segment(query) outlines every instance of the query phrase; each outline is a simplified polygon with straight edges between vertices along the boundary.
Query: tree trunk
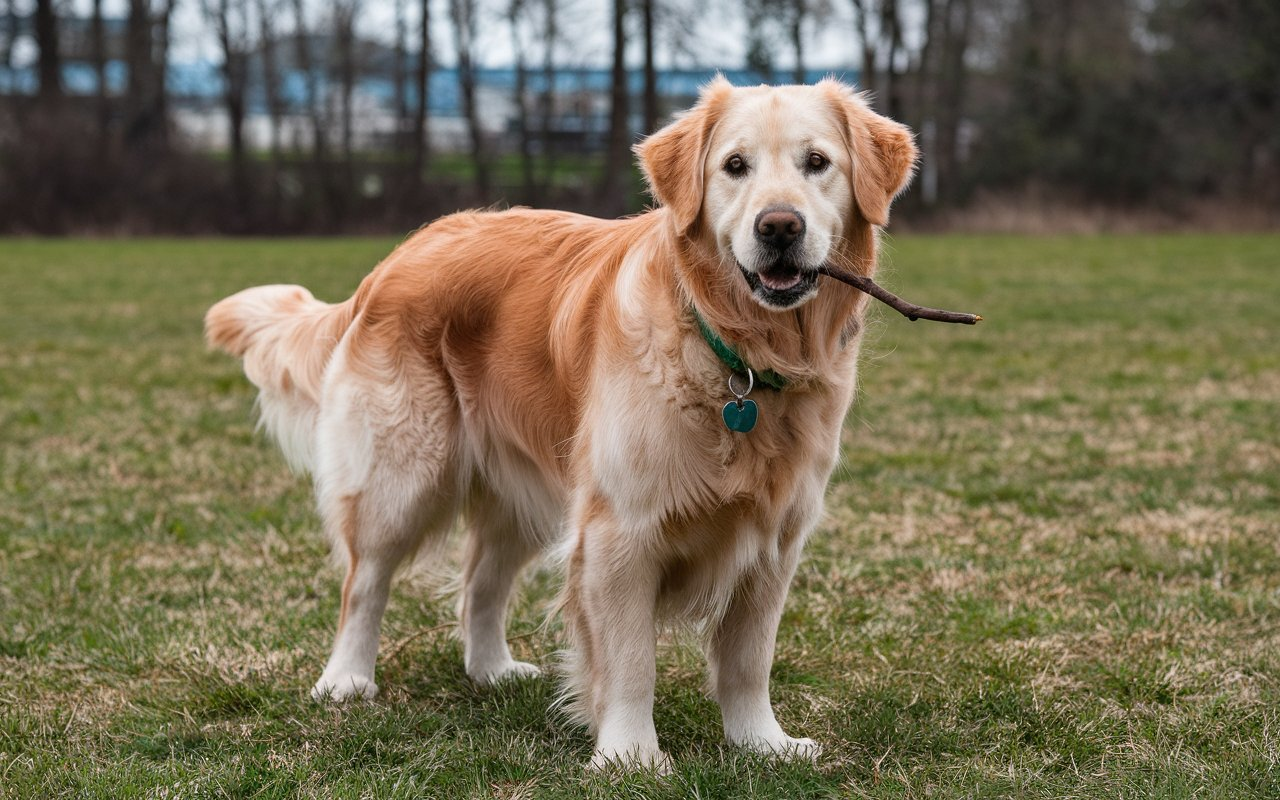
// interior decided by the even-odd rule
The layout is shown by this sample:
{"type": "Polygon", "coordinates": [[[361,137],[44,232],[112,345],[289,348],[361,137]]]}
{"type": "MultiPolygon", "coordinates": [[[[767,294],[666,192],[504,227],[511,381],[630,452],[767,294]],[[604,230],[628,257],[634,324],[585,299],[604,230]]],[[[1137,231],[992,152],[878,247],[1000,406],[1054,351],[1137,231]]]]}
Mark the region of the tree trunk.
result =
{"type": "Polygon", "coordinates": [[[626,0],[613,0],[613,58],[611,75],[610,116],[605,165],[601,189],[604,207],[608,213],[617,213],[626,208],[625,200],[619,196],[623,189],[625,172],[629,163],[629,94],[625,62],[626,34],[625,26],[626,0]]]}
{"type": "Polygon", "coordinates": [[[168,147],[169,125],[169,98],[167,90],[167,70],[170,45],[171,23],[175,0],[166,0],[155,24],[155,46],[151,59],[154,117],[156,121],[156,134],[161,147],[168,147]]]}
{"type": "Polygon", "coordinates": [[[558,26],[558,0],[543,0],[544,23],[542,35],[543,53],[543,60],[541,68],[544,85],[542,94],[539,101],[540,113],[540,135],[542,146],[543,175],[540,191],[544,191],[550,187],[554,179],[557,156],[557,149],[552,126],[556,110],[555,103],[556,91],[555,50],[559,35],[558,26]]]}
{"type": "Polygon", "coordinates": [[[491,192],[489,165],[475,96],[476,88],[473,59],[473,52],[475,33],[475,9],[474,0],[451,0],[450,4],[458,63],[458,78],[464,116],[466,120],[478,203],[483,204],[487,202],[491,192]]]}
{"type": "Polygon", "coordinates": [[[277,8],[266,0],[257,0],[263,85],[270,118],[270,140],[269,145],[272,167],[271,189],[273,194],[278,186],[280,175],[283,170],[283,146],[282,142],[283,106],[280,89],[280,78],[277,54],[277,40],[273,20],[277,8]]]}
{"type": "Polygon", "coordinates": [[[34,29],[36,44],[38,49],[39,101],[42,107],[51,108],[58,104],[62,96],[61,63],[59,44],[57,12],[53,0],[37,0],[35,9],[34,29]]]}
{"type": "Polygon", "coordinates": [[[327,149],[327,134],[320,110],[320,90],[310,49],[303,0],[292,0],[291,4],[294,18],[294,34],[295,58],[298,68],[302,72],[306,89],[306,107],[311,126],[313,139],[312,152],[317,168],[322,168],[327,149]]]}
{"type": "Polygon", "coordinates": [[[405,143],[405,128],[408,118],[408,111],[406,94],[407,74],[406,64],[407,60],[406,48],[407,26],[405,0],[394,0],[394,33],[395,39],[393,53],[393,85],[395,118],[391,144],[394,152],[399,153],[403,151],[405,143]]]}
{"type": "Polygon", "coordinates": [[[536,203],[537,186],[535,174],[535,166],[527,98],[528,70],[523,53],[519,53],[516,62],[516,81],[515,86],[518,135],[518,143],[521,161],[522,190],[527,202],[536,203]]]}
{"type": "Polygon", "coordinates": [[[310,121],[313,138],[311,155],[315,183],[319,188],[325,203],[321,210],[328,225],[339,223],[344,203],[344,192],[333,179],[328,164],[329,156],[328,117],[323,111],[320,85],[311,51],[303,0],[292,0],[295,53],[297,63],[304,76],[307,96],[307,111],[310,121]]]}
{"type": "Polygon", "coordinates": [[[919,197],[925,206],[933,206],[937,200],[937,77],[934,62],[938,43],[943,38],[938,31],[939,22],[946,13],[945,8],[939,10],[940,4],[948,4],[954,0],[924,0],[924,20],[921,27],[923,39],[911,71],[913,95],[909,125],[916,130],[921,154],[919,176],[915,184],[919,190],[913,194],[919,197]]]}
{"type": "Polygon", "coordinates": [[[216,6],[206,2],[204,6],[205,15],[213,25],[222,53],[222,69],[224,84],[224,101],[228,120],[229,156],[232,190],[237,212],[234,226],[242,230],[251,219],[250,196],[243,132],[247,80],[248,40],[247,0],[238,0],[234,7],[229,0],[218,0],[216,6]]]}
{"type": "Polygon", "coordinates": [[[790,7],[789,32],[795,59],[792,76],[794,84],[804,84],[807,76],[805,65],[805,41],[803,33],[803,24],[807,13],[806,0],[791,0],[790,7]]]}
{"type": "Polygon", "coordinates": [[[149,0],[130,0],[126,32],[125,53],[128,73],[126,86],[124,139],[128,149],[138,152],[165,146],[167,137],[167,114],[165,94],[165,73],[167,66],[168,38],[168,26],[171,3],[157,16],[153,16],[149,0]]]}
{"type": "Polygon", "coordinates": [[[523,22],[524,0],[511,0],[508,10],[508,19],[515,64],[515,82],[513,94],[520,159],[523,201],[536,204],[534,197],[536,186],[530,119],[528,104],[528,70],[526,49],[520,31],[523,22]]]}
{"type": "Polygon", "coordinates": [[[102,0],[93,0],[91,16],[91,52],[96,78],[96,109],[97,129],[100,151],[104,152],[108,149],[110,140],[110,109],[106,70],[105,33],[102,12],[102,0]]]}
{"type": "Polygon", "coordinates": [[[961,196],[958,178],[960,153],[959,129],[963,118],[967,98],[968,76],[965,61],[970,41],[972,24],[972,0],[949,0],[947,5],[945,62],[940,72],[945,78],[940,78],[937,147],[936,157],[940,200],[954,202],[961,196]]]}
{"type": "Polygon", "coordinates": [[[334,34],[338,60],[338,76],[341,95],[340,111],[343,155],[343,175],[346,192],[351,193],[355,187],[354,142],[354,89],[356,74],[356,52],[355,20],[359,10],[359,0],[351,0],[347,2],[334,4],[334,34]]]}
{"type": "Polygon", "coordinates": [[[917,130],[921,129],[926,119],[931,119],[935,112],[934,106],[936,91],[935,81],[937,72],[934,62],[938,43],[941,38],[937,29],[947,12],[946,7],[954,0],[924,0],[924,19],[921,28],[923,39],[918,50],[918,57],[912,67],[913,95],[910,122],[917,130]]]}
{"type": "Polygon", "coordinates": [[[136,146],[148,136],[149,121],[146,114],[147,110],[149,59],[151,47],[151,24],[148,0],[130,0],[126,32],[125,51],[127,74],[125,105],[125,126],[124,133],[126,145],[136,146]]]}
{"type": "Polygon", "coordinates": [[[773,83],[775,78],[775,57],[777,49],[772,34],[772,24],[777,8],[774,0],[748,0],[743,6],[747,31],[745,59],[745,69],[758,73],[765,83],[773,83]]]}
{"type": "Polygon", "coordinates": [[[878,107],[881,100],[875,96],[879,90],[878,67],[879,48],[876,38],[872,36],[871,24],[874,8],[872,4],[875,0],[852,0],[855,28],[861,44],[861,64],[860,87],[865,91],[871,93],[874,104],[878,107]]]}
{"type": "Polygon", "coordinates": [[[643,19],[644,61],[643,116],[644,133],[649,134],[657,130],[659,121],[657,78],[655,60],[654,0],[641,0],[643,19]]]}
{"type": "Polygon", "coordinates": [[[902,117],[902,90],[899,66],[900,55],[903,51],[903,41],[898,0],[881,0],[881,40],[887,42],[888,52],[883,75],[884,87],[883,107],[887,115],[896,119],[902,117]]]}
{"type": "Polygon", "coordinates": [[[416,75],[417,103],[414,125],[414,143],[413,150],[414,178],[415,182],[422,180],[422,174],[429,153],[428,128],[429,104],[429,83],[431,63],[430,18],[430,0],[422,0],[421,7],[419,50],[416,75]]]}

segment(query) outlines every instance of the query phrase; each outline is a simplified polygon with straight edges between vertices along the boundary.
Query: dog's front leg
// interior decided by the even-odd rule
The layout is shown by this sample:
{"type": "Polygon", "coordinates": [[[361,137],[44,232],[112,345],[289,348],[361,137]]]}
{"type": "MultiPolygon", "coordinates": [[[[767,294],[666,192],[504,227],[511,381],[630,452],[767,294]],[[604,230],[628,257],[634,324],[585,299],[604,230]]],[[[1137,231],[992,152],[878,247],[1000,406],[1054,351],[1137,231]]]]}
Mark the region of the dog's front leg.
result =
{"type": "Polygon", "coordinates": [[[788,737],[776,720],[769,698],[769,676],[774,654],[776,635],[789,585],[796,566],[799,547],[794,552],[757,566],[741,578],[728,608],[708,641],[707,656],[714,694],[722,709],[724,732],[729,743],[793,758],[816,758],[822,748],[811,739],[788,737]]]}
{"type": "Polygon", "coordinates": [[[655,610],[659,581],[659,566],[640,537],[622,529],[611,513],[598,509],[580,524],[578,540],[570,561],[565,612],[576,642],[578,700],[595,730],[597,740],[591,765],[599,767],[615,764],[665,769],[669,761],[659,748],[653,718],[656,637],[655,610]]]}

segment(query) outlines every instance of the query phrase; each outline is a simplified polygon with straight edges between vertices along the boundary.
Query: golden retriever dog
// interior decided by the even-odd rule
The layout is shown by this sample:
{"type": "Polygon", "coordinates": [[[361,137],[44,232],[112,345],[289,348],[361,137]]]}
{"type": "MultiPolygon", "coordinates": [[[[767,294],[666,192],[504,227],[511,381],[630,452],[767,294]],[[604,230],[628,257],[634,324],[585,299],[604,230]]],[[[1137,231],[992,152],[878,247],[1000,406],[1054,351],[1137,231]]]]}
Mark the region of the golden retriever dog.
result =
{"type": "Polygon", "coordinates": [[[872,112],[853,90],[831,79],[811,86],[736,88],[719,78],[705,88],[694,107],[635,148],[659,207],[619,221],[527,209],[454,214],[419,230],[378,265],[348,301],[327,305],[297,285],[252,287],[214,305],[204,320],[209,343],[243,359],[246,375],[258,387],[262,422],[294,465],[311,471],[326,533],[346,566],[335,645],[313,693],[324,700],[373,695],[380,626],[394,570],[426,543],[442,539],[460,513],[469,522],[458,608],[466,672],[480,684],[539,673],[537,666],[513,660],[504,634],[506,604],[519,571],[540,551],[559,552],[564,575],[558,607],[572,645],[565,670],[568,705],[595,734],[594,764],[664,765],[653,720],[656,630],[664,623],[688,624],[700,632],[728,743],[795,757],[816,757],[818,744],[783,732],[770,705],[769,675],[782,608],[804,541],[820,519],[826,483],[837,460],[842,423],[853,396],[865,295],[816,272],[825,263],[868,275],[876,268],[877,230],[912,173],[916,152],[909,130],[872,112]]]}

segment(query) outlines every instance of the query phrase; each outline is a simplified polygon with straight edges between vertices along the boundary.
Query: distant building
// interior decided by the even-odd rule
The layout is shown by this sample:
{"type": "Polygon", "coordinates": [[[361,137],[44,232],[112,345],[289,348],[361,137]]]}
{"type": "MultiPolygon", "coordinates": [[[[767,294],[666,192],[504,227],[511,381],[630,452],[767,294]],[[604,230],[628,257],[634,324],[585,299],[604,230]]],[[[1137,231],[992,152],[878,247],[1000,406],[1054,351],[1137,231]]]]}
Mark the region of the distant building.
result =
{"type": "MultiPolygon", "coordinates": [[[[611,72],[606,68],[557,67],[549,76],[537,68],[526,73],[526,108],[530,109],[528,124],[536,146],[553,145],[568,150],[601,150],[608,130],[611,72]]],[[[393,76],[395,51],[379,42],[361,40],[357,46],[360,69],[352,94],[354,147],[363,150],[387,148],[401,128],[410,129],[417,98],[411,74],[406,81],[406,97],[398,103],[393,76]],[[409,108],[410,120],[399,118],[398,107],[409,108]]],[[[224,84],[219,65],[211,60],[169,64],[166,81],[175,133],[195,149],[222,150],[229,146],[229,125],[223,99],[224,84]]],[[[279,123],[282,143],[309,146],[312,134],[307,86],[312,83],[320,89],[319,105],[330,129],[330,140],[337,140],[341,123],[339,84],[327,70],[317,70],[312,82],[296,64],[296,41],[288,36],[279,42],[276,55],[280,63],[279,91],[285,111],[279,123]]],[[[482,129],[500,146],[511,144],[518,126],[515,68],[480,68],[476,72],[476,104],[482,129]]],[[[468,143],[456,68],[436,67],[431,72],[428,90],[430,146],[437,151],[463,150],[468,143]]],[[[97,95],[99,81],[92,61],[88,18],[65,16],[60,18],[63,89],[71,98],[97,95]]],[[[251,57],[243,134],[250,148],[268,147],[272,128],[259,53],[251,57]]],[[[690,106],[700,86],[711,80],[718,70],[703,68],[659,71],[658,93],[666,110],[690,106]]],[[[107,60],[105,70],[108,94],[121,95],[128,73],[123,57],[124,19],[108,19],[104,21],[107,60]]],[[[0,96],[33,95],[39,87],[34,65],[0,65],[0,96]]],[[[643,76],[638,68],[628,74],[633,102],[632,128],[638,132],[642,126],[639,98],[643,88],[643,76]]],[[[333,45],[327,36],[314,35],[306,43],[315,63],[325,63],[333,45]]],[[[764,76],[746,69],[718,71],[737,85],[766,83],[764,76]]],[[[810,83],[830,74],[854,83],[856,69],[809,70],[810,83]]],[[[16,17],[19,30],[4,33],[21,35],[29,20],[16,17]]]]}

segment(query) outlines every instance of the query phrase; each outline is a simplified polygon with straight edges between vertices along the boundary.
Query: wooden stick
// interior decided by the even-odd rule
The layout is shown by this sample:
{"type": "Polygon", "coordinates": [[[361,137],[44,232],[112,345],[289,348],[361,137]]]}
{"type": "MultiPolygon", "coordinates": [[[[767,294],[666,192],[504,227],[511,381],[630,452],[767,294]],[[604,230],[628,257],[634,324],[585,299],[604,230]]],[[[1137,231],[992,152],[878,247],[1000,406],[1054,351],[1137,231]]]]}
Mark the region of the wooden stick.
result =
{"type": "Polygon", "coordinates": [[[406,637],[394,646],[390,652],[384,659],[384,663],[388,663],[394,660],[407,645],[413,641],[425,635],[439,632],[453,628],[457,626],[458,622],[452,622],[432,627],[421,629],[406,637]]]}
{"type": "Polygon", "coordinates": [[[908,302],[878,285],[868,277],[846,272],[827,264],[817,269],[820,273],[859,289],[896,310],[910,320],[925,319],[943,322],[973,325],[982,320],[981,316],[972,314],[925,307],[908,302]]]}

